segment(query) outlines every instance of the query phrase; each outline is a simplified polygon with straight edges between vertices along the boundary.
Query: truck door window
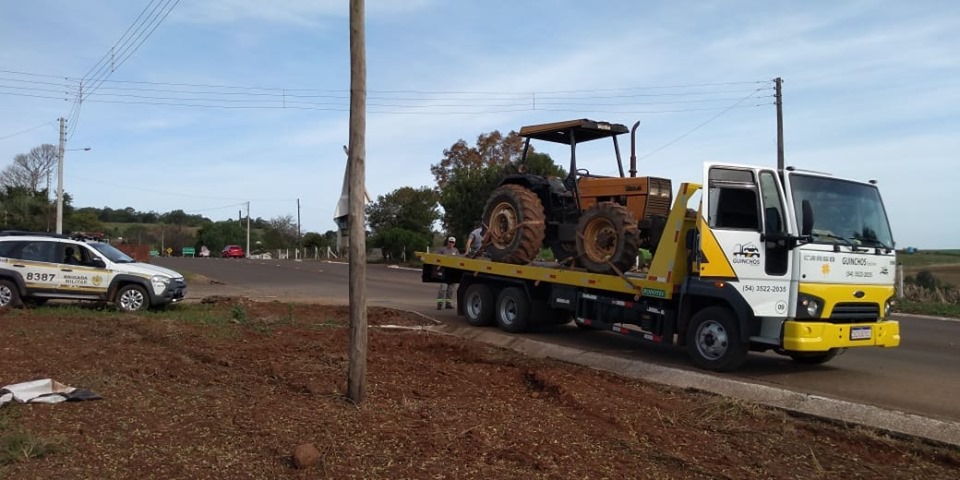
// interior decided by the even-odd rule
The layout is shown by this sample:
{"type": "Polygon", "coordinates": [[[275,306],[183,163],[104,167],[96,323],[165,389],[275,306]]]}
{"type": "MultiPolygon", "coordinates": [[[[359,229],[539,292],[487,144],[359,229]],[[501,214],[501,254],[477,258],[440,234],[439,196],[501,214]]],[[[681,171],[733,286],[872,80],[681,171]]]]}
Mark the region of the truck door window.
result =
{"type": "Polygon", "coordinates": [[[721,168],[711,168],[709,175],[709,187],[710,203],[709,226],[716,228],[745,229],[759,231],[759,201],[755,182],[752,171],[721,168]]]}
{"type": "MultiPolygon", "coordinates": [[[[785,228],[784,207],[781,198],[777,180],[772,171],[762,171],[759,176],[764,216],[764,233],[768,235],[784,234],[785,228]]],[[[766,253],[765,270],[768,275],[783,275],[787,272],[788,264],[789,250],[785,239],[781,236],[780,238],[769,238],[765,243],[766,253]]]]}

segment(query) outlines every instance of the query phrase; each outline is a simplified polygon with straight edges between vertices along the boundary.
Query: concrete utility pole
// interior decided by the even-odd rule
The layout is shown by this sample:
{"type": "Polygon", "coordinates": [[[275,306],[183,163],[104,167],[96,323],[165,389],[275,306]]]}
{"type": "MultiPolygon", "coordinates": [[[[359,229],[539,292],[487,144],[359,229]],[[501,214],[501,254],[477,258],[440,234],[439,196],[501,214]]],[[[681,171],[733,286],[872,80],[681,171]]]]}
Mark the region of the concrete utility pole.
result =
{"type": "Polygon", "coordinates": [[[365,195],[365,129],[366,83],[365,34],[364,24],[365,12],[364,0],[350,0],[349,28],[350,32],[351,83],[348,161],[349,177],[349,234],[351,238],[349,246],[349,288],[350,336],[347,397],[357,405],[364,398],[367,342],[367,320],[365,275],[366,269],[364,199],[365,195]]]}
{"type": "Polygon", "coordinates": [[[781,173],[784,168],[784,156],[783,133],[782,102],[782,79],[778,76],[775,80],[775,100],[777,119],[777,149],[778,169],[781,173]]]}
{"type": "Polygon", "coordinates": [[[246,230],[246,244],[245,257],[249,259],[250,253],[250,203],[249,200],[246,204],[247,216],[246,214],[247,221],[246,230]]]}
{"type": "Polygon", "coordinates": [[[65,136],[66,131],[65,129],[66,121],[64,117],[59,118],[60,128],[58,156],[58,175],[57,198],[56,223],[56,234],[63,234],[63,172],[64,166],[65,136]]]}

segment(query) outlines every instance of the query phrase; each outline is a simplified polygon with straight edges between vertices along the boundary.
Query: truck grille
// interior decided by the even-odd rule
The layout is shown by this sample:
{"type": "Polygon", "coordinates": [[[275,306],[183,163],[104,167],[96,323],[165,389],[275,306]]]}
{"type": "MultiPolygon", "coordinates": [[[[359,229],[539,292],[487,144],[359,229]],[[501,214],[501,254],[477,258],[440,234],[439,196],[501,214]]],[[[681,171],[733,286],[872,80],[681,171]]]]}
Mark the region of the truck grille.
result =
{"type": "Polygon", "coordinates": [[[876,321],[880,315],[880,308],[878,304],[874,303],[838,303],[834,308],[830,320],[836,323],[853,323],[861,321],[876,321]]]}

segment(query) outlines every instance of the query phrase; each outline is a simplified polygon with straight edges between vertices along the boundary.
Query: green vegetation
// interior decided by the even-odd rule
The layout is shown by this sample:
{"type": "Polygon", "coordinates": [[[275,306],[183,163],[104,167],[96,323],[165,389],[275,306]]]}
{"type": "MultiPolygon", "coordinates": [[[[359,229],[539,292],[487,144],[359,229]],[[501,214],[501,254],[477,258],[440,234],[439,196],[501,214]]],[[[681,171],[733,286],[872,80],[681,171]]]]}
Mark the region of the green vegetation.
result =
{"type": "Polygon", "coordinates": [[[960,305],[956,304],[950,304],[928,301],[915,301],[908,299],[902,299],[896,305],[894,310],[899,313],[904,313],[945,317],[960,318],[960,305]]]}
{"type": "Polygon", "coordinates": [[[918,251],[914,253],[906,253],[903,251],[897,251],[897,261],[906,268],[934,265],[947,264],[956,264],[960,263],[960,250],[930,250],[928,251],[918,251]]]}
{"type": "Polygon", "coordinates": [[[59,450],[61,446],[59,441],[44,438],[24,429],[17,424],[17,411],[11,408],[5,407],[0,409],[0,466],[11,463],[25,461],[35,458],[39,458],[59,450]]]}

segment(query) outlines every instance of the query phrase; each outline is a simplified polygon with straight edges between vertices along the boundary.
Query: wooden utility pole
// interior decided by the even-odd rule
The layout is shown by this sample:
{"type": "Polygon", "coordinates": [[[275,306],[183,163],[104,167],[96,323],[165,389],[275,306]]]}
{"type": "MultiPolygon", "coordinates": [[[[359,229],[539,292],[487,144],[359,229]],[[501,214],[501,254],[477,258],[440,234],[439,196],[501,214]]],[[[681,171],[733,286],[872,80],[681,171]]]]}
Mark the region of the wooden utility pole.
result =
{"type": "Polygon", "coordinates": [[[783,133],[782,102],[782,79],[778,76],[775,80],[775,100],[777,120],[777,162],[778,169],[781,173],[784,168],[784,156],[783,133]]]}
{"type": "Polygon", "coordinates": [[[367,342],[367,322],[365,274],[366,270],[364,198],[365,192],[365,119],[366,97],[365,21],[364,0],[350,0],[350,13],[349,17],[351,80],[348,159],[349,179],[349,200],[348,217],[350,242],[349,247],[349,294],[350,336],[347,397],[354,403],[361,403],[364,398],[367,342]]]}

